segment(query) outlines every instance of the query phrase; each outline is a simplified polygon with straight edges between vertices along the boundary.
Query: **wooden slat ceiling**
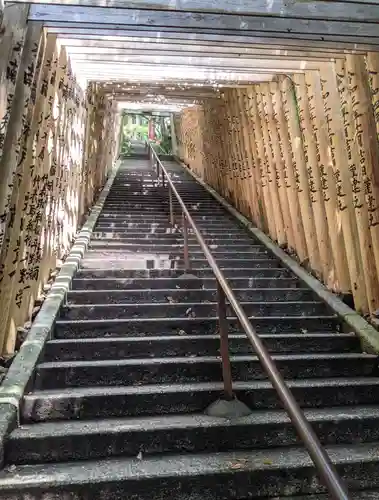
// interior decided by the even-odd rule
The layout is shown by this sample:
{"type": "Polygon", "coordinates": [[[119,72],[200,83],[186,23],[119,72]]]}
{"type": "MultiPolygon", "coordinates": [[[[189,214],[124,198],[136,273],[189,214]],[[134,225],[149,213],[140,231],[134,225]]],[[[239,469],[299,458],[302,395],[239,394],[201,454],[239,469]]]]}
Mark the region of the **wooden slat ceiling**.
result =
{"type": "MultiPolygon", "coordinates": [[[[379,51],[379,1],[369,0],[364,1],[248,0],[32,0],[28,20],[43,23],[48,31],[57,34],[59,41],[66,46],[75,71],[82,80],[95,80],[101,82],[105,91],[121,100],[128,97],[131,101],[178,102],[196,102],[217,94],[220,85],[244,85],[258,81],[269,81],[278,74],[317,70],[321,65],[340,57],[347,52],[379,51]]],[[[22,0],[11,0],[16,4],[22,0]]]]}

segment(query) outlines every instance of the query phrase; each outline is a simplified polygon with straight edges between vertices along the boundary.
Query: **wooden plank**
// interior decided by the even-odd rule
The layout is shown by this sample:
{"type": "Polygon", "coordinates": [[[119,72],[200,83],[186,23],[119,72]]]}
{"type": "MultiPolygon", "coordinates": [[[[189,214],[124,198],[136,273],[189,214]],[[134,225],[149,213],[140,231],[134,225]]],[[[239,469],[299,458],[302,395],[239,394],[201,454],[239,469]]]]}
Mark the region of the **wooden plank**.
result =
{"type": "Polygon", "coordinates": [[[162,36],[153,36],[149,33],[143,37],[131,36],[105,36],[89,34],[85,35],[76,35],[75,32],[71,38],[69,34],[63,34],[59,35],[58,40],[62,41],[68,50],[72,48],[79,49],[95,48],[99,47],[106,48],[132,50],[136,49],[163,50],[167,49],[175,51],[190,50],[202,51],[207,50],[211,52],[219,50],[225,51],[230,50],[239,53],[265,53],[275,55],[275,54],[316,55],[322,56],[326,54],[339,56],[345,53],[347,49],[341,48],[335,48],[307,46],[301,45],[301,42],[288,48],[284,49],[279,46],[267,46],[267,44],[255,43],[238,42],[228,39],[221,38],[218,40],[194,40],[183,37],[178,39],[166,37],[164,33],[162,36]]]}
{"type": "Polygon", "coordinates": [[[87,47],[83,46],[68,46],[65,42],[64,44],[72,60],[79,59],[92,60],[90,58],[106,60],[107,56],[112,56],[112,60],[118,60],[129,59],[129,56],[146,56],[146,53],[155,58],[168,57],[187,57],[203,59],[204,57],[237,58],[241,60],[259,59],[282,60],[300,60],[304,63],[305,59],[312,61],[330,61],[343,56],[343,54],[327,54],[297,51],[293,51],[272,49],[244,49],[242,50],[237,47],[207,47],[206,45],[198,46],[182,46],[176,50],[171,44],[147,44],[141,43],[141,47],[135,43],[131,48],[128,43],[121,47],[108,47],[107,45],[95,47],[91,46],[87,47]]]}
{"type": "Polygon", "coordinates": [[[282,153],[280,149],[280,143],[276,120],[275,119],[270,84],[261,84],[262,94],[264,101],[264,111],[265,121],[267,125],[269,144],[273,161],[274,185],[276,184],[278,195],[280,210],[282,212],[284,232],[285,231],[287,248],[292,252],[295,248],[295,242],[292,223],[290,214],[288,197],[286,185],[286,175],[282,153]]]}
{"type": "Polygon", "coordinates": [[[281,48],[286,47],[298,49],[316,50],[353,51],[351,52],[362,51],[377,50],[379,44],[370,38],[364,41],[360,38],[351,37],[350,42],[347,38],[342,42],[334,41],[329,37],[317,37],[313,36],[306,40],[303,36],[299,36],[295,39],[284,36],[258,36],[256,32],[252,37],[245,33],[235,33],[231,35],[225,32],[221,35],[216,33],[209,33],[199,32],[195,33],[171,30],[161,31],[156,29],[144,30],[131,30],[113,27],[109,29],[99,26],[96,27],[96,35],[93,29],[85,25],[81,27],[73,24],[60,23],[56,26],[50,25],[48,29],[50,33],[59,34],[60,38],[70,37],[70,39],[75,38],[82,40],[104,39],[113,40],[130,38],[136,41],[142,38],[148,40],[154,39],[158,41],[168,41],[172,43],[188,43],[196,41],[204,43],[210,43],[208,42],[235,44],[246,46],[253,46],[260,45],[281,48]]]}
{"type": "Polygon", "coordinates": [[[27,30],[20,68],[15,90],[14,105],[12,116],[12,148],[9,155],[3,155],[2,161],[7,160],[7,176],[10,182],[7,188],[8,190],[4,212],[6,216],[3,221],[3,241],[0,257],[1,274],[0,305],[3,316],[3,320],[0,326],[0,351],[13,352],[17,325],[14,320],[13,314],[9,315],[9,312],[19,305],[19,297],[15,294],[16,285],[20,279],[18,272],[19,262],[22,261],[22,268],[26,265],[22,246],[21,237],[24,227],[24,199],[26,186],[30,181],[30,176],[25,171],[25,162],[30,141],[30,130],[33,117],[35,80],[38,74],[37,65],[41,50],[45,50],[41,41],[42,26],[38,24],[29,26],[27,30]]]}
{"type": "Polygon", "coordinates": [[[349,163],[345,140],[345,133],[341,111],[340,97],[337,88],[336,68],[331,64],[326,66],[320,72],[323,101],[330,146],[334,179],[334,183],[336,187],[339,223],[342,227],[351,285],[351,291],[353,295],[355,309],[359,311],[369,311],[365,286],[363,269],[360,252],[358,231],[355,217],[350,178],[347,166],[349,163]]]}
{"type": "Polygon", "coordinates": [[[280,184],[278,179],[273,151],[272,142],[268,125],[268,119],[266,105],[266,97],[267,87],[264,83],[256,86],[257,109],[262,131],[263,145],[264,152],[266,159],[266,176],[268,184],[268,190],[270,194],[276,230],[276,240],[279,246],[285,247],[287,244],[287,239],[284,222],[283,213],[283,209],[279,195],[279,190],[280,184]]]}
{"type": "Polygon", "coordinates": [[[375,21],[379,19],[378,12],[371,18],[370,22],[358,23],[348,21],[332,20],[313,20],[297,18],[295,19],[265,16],[226,15],[215,13],[206,13],[200,14],[182,11],[161,11],[134,9],[124,9],[109,7],[87,7],[64,5],[41,5],[35,4],[30,7],[29,20],[42,21],[48,24],[52,22],[83,23],[95,25],[109,24],[117,26],[131,26],[166,27],[177,28],[183,26],[194,30],[199,29],[250,31],[289,34],[294,38],[298,34],[306,34],[369,37],[378,37],[377,25],[375,21]]]}
{"type": "Polygon", "coordinates": [[[293,161],[292,147],[285,115],[280,88],[278,82],[273,82],[269,84],[270,86],[274,116],[275,121],[276,119],[277,138],[283,163],[284,175],[284,183],[286,187],[292,228],[293,228],[294,244],[297,254],[301,262],[306,262],[308,255],[301,212],[298,195],[298,191],[296,177],[296,165],[293,161]]]}
{"type": "Polygon", "coordinates": [[[370,232],[369,215],[365,198],[365,179],[362,174],[366,166],[361,167],[360,160],[359,142],[355,140],[356,133],[356,129],[354,121],[354,107],[351,94],[352,80],[346,66],[345,61],[340,61],[336,67],[337,75],[338,88],[340,96],[346,147],[348,160],[348,167],[347,172],[349,176],[352,194],[352,202],[356,219],[359,241],[359,246],[363,269],[366,293],[370,312],[374,312],[379,307],[379,282],[376,267],[372,264],[376,261],[373,248],[373,243],[370,232]]]}
{"type": "Polygon", "coordinates": [[[310,114],[306,82],[304,75],[293,75],[294,87],[296,93],[300,128],[302,137],[309,192],[320,257],[320,265],[324,283],[331,289],[335,288],[334,275],[334,263],[332,258],[330,241],[321,184],[320,172],[317,153],[316,144],[312,130],[312,124],[310,114]]]}
{"type": "Polygon", "coordinates": [[[329,235],[331,244],[331,254],[333,257],[335,272],[331,280],[334,284],[334,290],[345,294],[350,293],[350,280],[348,269],[344,238],[339,216],[338,202],[333,167],[333,163],[329,141],[328,128],[326,120],[319,73],[313,72],[306,72],[305,77],[307,85],[307,92],[309,100],[310,116],[317,157],[322,194],[324,202],[329,231],[329,235]]]}
{"type": "MultiPolygon", "coordinates": [[[[40,3],[88,7],[114,7],[128,9],[145,9],[200,12],[200,13],[215,12],[255,15],[264,15],[301,18],[306,19],[335,19],[359,21],[378,20],[379,16],[377,7],[378,3],[372,0],[361,2],[354,1],[336,2],[327,1],[289,2],[282,0],[273,0],[269,3],[265,0],[257,0],[253,2],[249,0],[235,0],[231,2],[227,0],[221,0],[216,3],[212,0],[104,0],[31,0],[31,3],[40,3]]],[[[13,0],[16,2],[24,0],[13,0]]]]}
{"type": "Polygon", "coordinates": [[[86,67],[93,62],[97,62],[105,68],[113,66],[116,61],[118,67],[123,67],[135,64],[147,66],[155,66],[164,70],[161,66],[199,67],[197,68],[206,67],[221,68],[244,69],[271,71],[293,71],[315,70],[319,69],[320,63],[316,61],[295,60],[263,58],[264,59],[250,58],[233,58],[211,57],[207,56],[199,57],[192,57],[181,55],[172,55],[170,54],[159,56],[153,54],[137,55],[133,54],[129,55],[99,54],[77,55],[74,54],[71,58],[74,64],[86,67]]]}
{"type": "Polygon", "coordinates": [[[263,203],[267,217],[267,225],[269,234],[272,239],[277,240],[277,231],[274,214],[274,209],[269,188],[269,179],[267,173],[267,167],[268,160],[265,148],[260,115],[258,111],[258,107],[256,87],[254,86],[248,88],[247,92],[248,100],[248,115],[250,124],[250,128],[253,132],[255,144],[255,148],[257,152],[257,160],[260,180],[262,188],[262,193],[263,203]]]}
{"type": "Polygon", "coordinates": [[[314,220],[308,182],[308,177],[304,153],[304,149],[300,127],[299,119],[295,94],[292,79],[288,77],[284,77],[281,81],[282,100],[286,119],[292,154],[292,161],[299,200],[307,248],[309,263],[313,271],[320,277],[322,274],[318,244],[316,236],[314,220]]]}
{"type": "MultiPolygon", "coordinates": [[[[360,56],[347,56],[346,63],[348,89],[352,103],[352,116],[355,129],[354,135],[358,149],[359,157],[359,168],[361,171],[363,182],[365,200],[368,212],[368,220],[376,266],[377,276],[379,276],[379,185],[376,181],[375,176],[375,172],[377,172],[379,161],[379,151],[377,139],[375,121],[371,98],[371,93],[368,80],[369,76],[366,70],[364,57],[360,56]]],[[[375,306],[371,307],[371,311],[376,311],[378,304],[378,299],[375,306]]],[[[377,299],[379,296],[379,289],[375,294],[377,299]]],[[[369,261],[372,262],[371,255],[369,261]]]]}

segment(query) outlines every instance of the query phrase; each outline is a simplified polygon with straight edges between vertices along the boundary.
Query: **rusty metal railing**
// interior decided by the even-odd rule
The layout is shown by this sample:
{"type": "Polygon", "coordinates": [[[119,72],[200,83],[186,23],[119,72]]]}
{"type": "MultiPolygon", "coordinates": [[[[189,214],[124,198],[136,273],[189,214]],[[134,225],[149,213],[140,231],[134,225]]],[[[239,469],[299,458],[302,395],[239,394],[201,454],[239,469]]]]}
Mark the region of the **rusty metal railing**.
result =
{"type": "Polygon", "coordinates": [[[228,283],[223,273],[218,266],[212,254],[162,163],[150,143],[149,154],[152,167],[156,169],[158,181],[160,178],[163,188],[167,182],[169,193],[170,222],[174,226],[173,195],[177,199],[182,211],[182,229],[184,241],[184,262],[186,271],[191,269],[188,242],[188,227],[190,226],[215,276],[217,282],[218,312],[220,339],[220,348],[225,399],[234,399],[228,344],[228,331],[226,303],[227,299],[252,345],[268,377],[276,391],[313,462],[331,497],[336,500],[349,500],[347,488],[337,472],[328,455],[283,378],[271,356],[253,327],[249,319],[228,283]]]}

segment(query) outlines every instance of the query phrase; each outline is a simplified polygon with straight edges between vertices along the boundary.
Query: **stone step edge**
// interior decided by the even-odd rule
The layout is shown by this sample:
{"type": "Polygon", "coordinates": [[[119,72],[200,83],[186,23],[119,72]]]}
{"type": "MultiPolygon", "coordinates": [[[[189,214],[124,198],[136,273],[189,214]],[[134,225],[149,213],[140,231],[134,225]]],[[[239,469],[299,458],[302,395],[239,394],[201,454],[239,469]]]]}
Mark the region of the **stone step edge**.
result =
{"type": "MultiPolygon", "coordinates": [[[[73,462],[53,464],[41,464],[30,466],[11,466],[3,471],[0,476],[0,498],[12,494],[21,494],[31,489],[35,491],[41,489],[46,493],[50,490],[69,491],[73,488],[91,484],[97,491],[104,485],[130,483],[134,485],[151,483],[152,488],[160,483],[167,488],[170,482],[172,486],[185,482],[188,486],[197,484],[197,493],[204,493],[204,483],[199,479],[209,477],[218,481],[230,481],[234,475],[235,482],[244,475],[253,475],[259,472],[270,477],[274,474],[293,473],[296,477],[296,471],[307,469],[312,479],[314,467],[306,450],[300,447],[288,447],[285,454],[282,449],[246,451],[205,454],[165,455],[161,457],[146,457],[142,461],[137,458],[118,458],[95,460],[88,462],[73,462]]],[[[377,443],[370,444],[325,446],[325,449],[336,466],[361,466],[365,463],[378,463],[377,443]]],[[[312,480],[307,489],[312,487],[314,493],[325,491],[319,482],[312,480]]],[[[298,481],[294,481],[294,492],[286,484],[286,493],[293,494],[299,493],[298,481]]],[[[145,492],[141,499],[158,498],[162,492],[157,491],[158,497],[145,492]]],[[[250,489],[251,485],[247,483],[245,487],[250,489]]],[[[172,499],[179,499],[178,494],[172,499]]]]}

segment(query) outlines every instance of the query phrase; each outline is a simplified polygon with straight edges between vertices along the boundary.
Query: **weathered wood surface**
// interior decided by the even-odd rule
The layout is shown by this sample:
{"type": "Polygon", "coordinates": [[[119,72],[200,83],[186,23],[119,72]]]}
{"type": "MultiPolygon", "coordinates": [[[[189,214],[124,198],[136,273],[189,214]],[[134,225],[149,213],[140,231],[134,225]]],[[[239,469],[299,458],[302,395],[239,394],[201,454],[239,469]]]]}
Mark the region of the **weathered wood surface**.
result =
{"type": "MultiPolygon", "coordinates": [[[[204,144],[201,169],[196,167],[196,159],[201,155],[194,151],[191,156],[183,157],[188,165],[257,225],[262,228],[279,244],[294,254],[334,292],[352,295],[356,309],[363,313],[375,313],[379,308],[379,171],[379,116],[378,112],[379,86],[379,59],[375,53],[362,54],[349,54],[333,62],[322,64],[319,70],[279,77],[278,81],[224,91],[217,112],[217,120],[206,103],[201,141],[196,128],[196,144],[204,144]],[[208,130],[216,127],[217,121],[222,125],[216,134],[210,134],[208,130]],[[230,142],[220,147],[217,136],[230,142]],[[215,150],[226,157],[218,159],[215,155],[215,150]]],[[[181,128],[182,151],[193,142],[194,128],[185,128],[190,114],[192,124],[200,124],[195,115],[202,112],[202,106],[186,109],[176,117],[177,129],[181,128]]]]}
{"type": "MultiPolygon", "coordinates": [[[[379,18],[377,7],[379,3],[375,0],[367,0],[363,3],[352,0],[348,0],[344,2],[319,1],[299,2],[291,2],[283,0],[273,0],[269,2],[265,0],[232,0],[223,0],[216,2],[212,0],[31,0],[31,3],[52,4],[89,7],[114,7],[128,9],[140,8],[159,10],[171,10],[199,12],[217,12],[256,15],[263,15],[289,17],[309,19],[334,19],[362,21],[375,20],[379,18]]],[[[24,0],[12,0],[16,3],[24,0]]]]}
{"type": "Polygon", "coordinates": [[[265,16],[227,15],[216,13],[195,13],[175,10],[169,11],[137,9],[126,9],[111,7],[87,7],[64,5],[31,5],[29,20],[44,21],[47,25],[57,23],[82,23],[96,25],[109,25],[110,28],[124,25],[130,27],[135,25],[138,29],[142,26],[165,28],[172,28],[183,27],[194,30],[200,29],[208,31],[212,30],[248,32],[257,32],[275,34],[285,34],[290,38],[296,37],[297,34],[305,34],[340,37],[355,36],[366,38],[371,37],[375,38],[379,37],[376,23],[379,19],[377,8],[373,7],[375,14],[361,23],[340,20],[341,18],[331,20],[302,18],[291,19],[283,17],[265,16]]]}
{"type": "Polygon", "coordinates": [[[0,57],[2,90],[0,97],[1,123],[1,149],[0,154],[1,178],[0,201],[1,212],[0,281],[0,308],[2,315],[0,330],[0,353],[12,353],[17,343],[17,329],[32,317],[35,301],[39,299],[50,274],[66,257],[76,233],[97,193],[104,183],[116,152],[117,110],[111,100],[104,100],[103,91],[89,89],[85,92],[76,83],[65,48],[57,43],[55,35],[46,35],[40,23],[32,23],[25,29],[25,7],[12,5],[10,11],[6,5],[4,22],[6,38],[0,42],[4,49],[0,57]],[[98,137],[85,133],[92,126],[98,127],[98,137]]]}

